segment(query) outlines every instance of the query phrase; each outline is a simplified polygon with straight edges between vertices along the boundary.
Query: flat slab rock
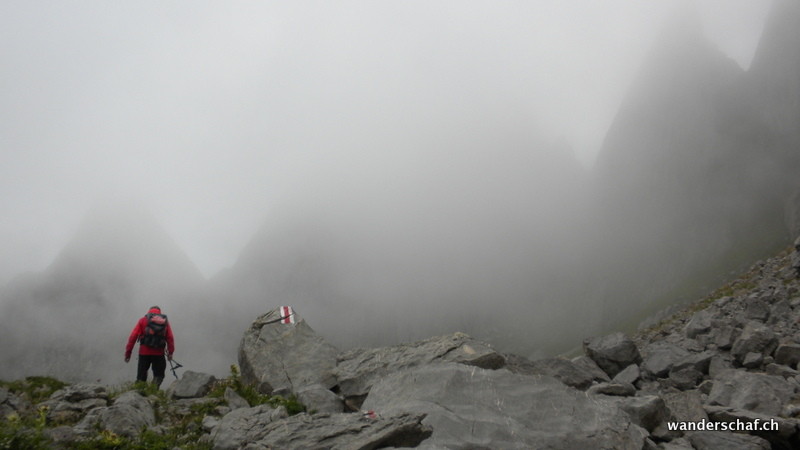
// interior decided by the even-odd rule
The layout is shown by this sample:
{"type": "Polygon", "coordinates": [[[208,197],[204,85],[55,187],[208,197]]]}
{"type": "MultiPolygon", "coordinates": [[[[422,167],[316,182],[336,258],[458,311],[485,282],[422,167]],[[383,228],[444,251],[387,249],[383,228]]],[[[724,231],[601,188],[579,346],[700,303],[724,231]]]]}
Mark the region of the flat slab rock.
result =
{"type": "Polygon", "coordinates": [[[337,366],[334,372],[337,378],[340,392],[345,397],[363,396],[369,392],[374,383],[388,375],[402,369],[420,366],[439,361],[460,363],[490,369],[501,368],[505,363],[505,358],[486,344],[480,342],[463,333],[454,333],[408,344],[404,344],[388,347],[352,350],[339,356],[337,366]]]}
{"type": "Polygon", "coordinates": [[[403,414],[389,417],[373,415],[369,416],[354,413],[322,414],[309,415],[303,414],[287,417],[283,408],[273,409],[264,404],[257,407],[240,409],[225,416],[213,431],[213,449],[218,450],[230,450],[242,448],[364,449],[400,447],[414,447],[431,435],[431,429],[421,424],[425,414],[403,414]]]}
{"type": "Polygon", "coordinates": [[[433,429],[431,437],[423,442],[419,448],[487,448],[520,449],[540,448],[557,449],[594,448],[641,449],[648,432],[631,422],[630,418],[613,403],[598,397],[591,397],[560,382],[549,376],[530,376],[512,373],[506,370],[487,370],[460,364],[442,363],[405,370],[388,376],[374,385],[363,405],[364,409],[373,410],[379,414],[426,413],[426,418],[421,422],[433,429]]]}

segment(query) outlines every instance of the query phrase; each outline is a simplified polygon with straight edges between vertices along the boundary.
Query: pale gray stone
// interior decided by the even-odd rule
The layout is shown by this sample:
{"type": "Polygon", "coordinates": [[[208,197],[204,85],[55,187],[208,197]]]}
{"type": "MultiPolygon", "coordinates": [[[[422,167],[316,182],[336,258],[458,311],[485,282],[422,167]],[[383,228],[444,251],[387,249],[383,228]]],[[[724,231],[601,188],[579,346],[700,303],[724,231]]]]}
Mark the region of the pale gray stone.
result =
{"type": "Polygon", "coordinates": [[[583,344],[583,348],[586,355],[596,362],[598,366],[612,378],[631,364],[641,364],[642,358],[636,345],[631,338],[620,332],[616,332],[605,336],[586,339],[583,344]]]}
{"type": "Polygon", "coordinates": [[[708,398],[708,405],[728,406],[739,409],[748,410],[769,415],[778,415],[794,393],[794,387],[786,382],[784,378],[763,374],[746,372],[739,370],[727,370],[714,379],[714,384],[708,398]]]}
{"type": "Polygon", "coordinates": [[[155,424],[155,413],[150,401],[135,391],[129,391],[120,395],[111,406],[92,409],[74,428],[75,433],[82,436],[93,435],[98,429],[110,431],[118,435],[134,438],[138,436],[143,428],[155,424]]]}
{"type": "Polygon", "coordinates": [[[423,442],[423,448],[492,448],[515,449],[546,448],[642,448],[647,432],[632,423],[627,414],[615,407],[615,403],[604,396],[588,396],[548,376],[528,376],[512,373],[506,370],[487,370],[455,364],[439,364],[420,367],[392,374],[374,385],[362,407],[383,414],[414,412],[428,414],[423,422],[434,430],[431,438],[423,442]]]}
{"type": "Polygon", "coordinates": [[[643,352],[645,356],[642,364],[642,368],[656,377],[666,377],[673,366],[674,365],[690,355],[688,351],[674,344],[663,341],[659,341],[646,346],[643,352]]]}
{"type": "Polygon", "coordinates": [[[175,398],[197,398],[202,397],[208,393],[216,380],[213,375],[186,370],[182,376],[174,385],[170,387],[171,395],[175,398]]]}
{"type": "Polygon", "coordinates": [[[454,333],[408,344],[370,349],[355,349],[340,355],[334,373],[338,380],[339,392],[347,399],[355,400],[357,409],[358,399],[366,395],[374,383],[397,370],[429,364],[435,362],[449,361],[467,365],[493,369],[500,367],[505,363],[505,358],[485,344],[479,342],[464,333],[454,333]]]}
{"type": "Polygon", "coordinates": [[[321,385],[313,385],[305,388],[297,393],[298,400],[304,405],[310,413],[342,413],[345,409],[343,400],[333,392],[321,385]]]}
{"type": "Polygon", "coordinates": [[[246,383],[256,385],[263,394],[283,390],[294,392],[302,387],[314,384],[321,384],[328,389],[336,385],[336,379],[333,373],[336,363],[337,349],[322,338],[294,311],[295,324],[287,324],[274,320],[282,318],[280,310],[275,309],[257,318],[244,333],[239,348],[239,362],[242,380],[246,383]]]}

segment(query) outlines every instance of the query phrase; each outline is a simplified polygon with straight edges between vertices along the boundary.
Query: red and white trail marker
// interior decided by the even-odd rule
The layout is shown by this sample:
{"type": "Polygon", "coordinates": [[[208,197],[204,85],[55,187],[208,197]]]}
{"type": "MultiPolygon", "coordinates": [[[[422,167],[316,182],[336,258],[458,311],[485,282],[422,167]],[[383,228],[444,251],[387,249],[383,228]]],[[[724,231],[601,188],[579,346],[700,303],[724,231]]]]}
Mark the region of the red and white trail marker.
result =
{"type": "Polygon", "coordinates": [[[279,310],[281,314],[281,323],[286,324],[292,324],[296,323],[293,309],[289,306],[281,306],[279,310]]]}

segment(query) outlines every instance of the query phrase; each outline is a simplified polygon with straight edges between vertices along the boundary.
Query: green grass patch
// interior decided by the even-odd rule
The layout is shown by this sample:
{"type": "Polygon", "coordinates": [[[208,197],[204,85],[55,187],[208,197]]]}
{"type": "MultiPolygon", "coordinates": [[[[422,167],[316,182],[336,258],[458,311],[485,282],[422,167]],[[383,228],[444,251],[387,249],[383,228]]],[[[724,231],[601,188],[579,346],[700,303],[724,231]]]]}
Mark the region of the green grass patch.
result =
{"type": "Polygon", "coordinates": [[[239,395],[246,400],[251,407],[263,404],[267,404],[274,408],[281,406],[285,407],[289,415],[295,415],[306,411],[306,407],[293,395],[288,398],[277,396],[273,396],[260,393],[253,385],[244,383],[241,378],[239,369],[235,364],[230,366],[231,374],[228,378],[222,380],[218,380],[208,395],[212,397],[223,398],[225,390],[230,387],[239,395]]]}

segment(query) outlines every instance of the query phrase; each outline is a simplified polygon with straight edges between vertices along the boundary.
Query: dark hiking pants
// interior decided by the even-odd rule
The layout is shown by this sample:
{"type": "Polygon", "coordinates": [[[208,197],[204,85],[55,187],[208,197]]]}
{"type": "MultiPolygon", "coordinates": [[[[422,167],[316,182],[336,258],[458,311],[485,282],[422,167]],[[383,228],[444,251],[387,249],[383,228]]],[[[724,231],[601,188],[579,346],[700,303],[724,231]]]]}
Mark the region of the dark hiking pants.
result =
{"type": "Polygon", "coordinates": [[[137,376],[137,381],[147,381],[148,371],[152,365],[154,381],[158,386],[165,377],[166,363],[166,359],[164,355],[141,355],[140,353],[138,361],[137,376]]]}

